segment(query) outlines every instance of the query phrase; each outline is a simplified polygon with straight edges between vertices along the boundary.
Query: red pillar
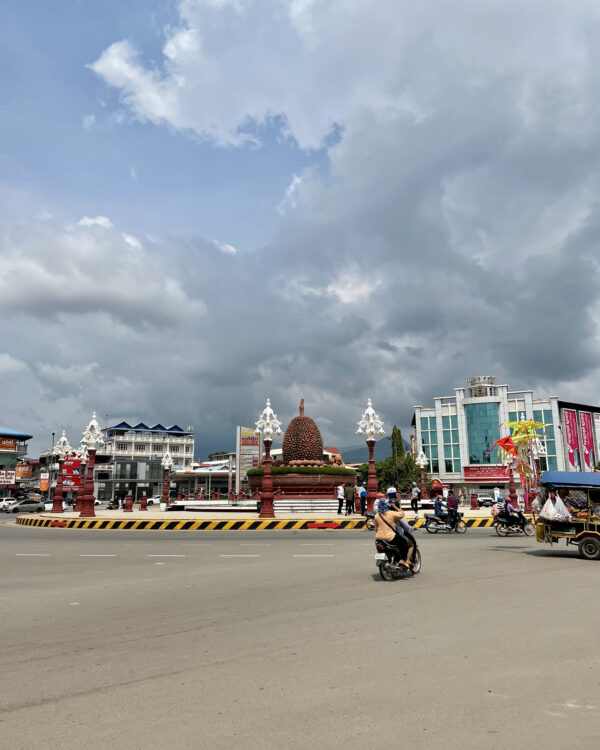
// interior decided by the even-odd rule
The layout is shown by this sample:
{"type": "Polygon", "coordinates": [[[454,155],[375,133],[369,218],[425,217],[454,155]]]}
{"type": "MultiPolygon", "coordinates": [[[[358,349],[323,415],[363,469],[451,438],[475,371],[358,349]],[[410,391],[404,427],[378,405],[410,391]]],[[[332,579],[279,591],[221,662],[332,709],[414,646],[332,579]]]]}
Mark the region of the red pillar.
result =
{"type": "Polygon", "coordinates": [[[161,501],[167,504],[169,503],[169,470],[164,468],[164,472],[163,491],[161,501]]]}
{"type": "Polygon", "coordinates": [[[181,487],[179,486],[177,486],[177,493],[176,497],[177,501],[181,501],[182,499],[181,487]]]}
{"type": "Polygon", "coordinates": [[[84,490],[81,499],[78,491],[77,499],[81,517],[91,518],[96,516],[94,505],[95,498],[93,494],[94,482],[93,478],[94,472],[96,449],[89,448],[88,453],[87,471],[85,475],[84,490]]]}
{"type": "Polygon", "coordinates": [[[63,476],[62,472],[64,459],[60,459],[58,463],[59,465],[57,483],[53,499],[52,513],[63,513],[63,476]]]}
{"type": "Polygon", "coordinates": [[[143,492],[140,502],[140,506],[139,510],[142,511],[146,511],[148,510],[147,505],[147,497],[145,492],[143,492]]]}
{"type": "Polygon", "coordinates": [[[125,502],[125,505],[124,512],[133,512],[133,499],[131,493],[131,492],[127,495],[125,502]]]}
{"type": "Polygon", "coordinates": [[[471,495],[471,509],[475,510],[479,509],[478,495],[477,494],[473,492],[471,495]]]}
{"type": "Polygon", "coordinates": [[[420,467],[421,488],[420,486],[421,492],[421,499],[429,499],[429,494],[426,487],[425,480],[425,472],[424,467],[420,467]]]}
{"type": "Polygon", "coordinates": [[[260,509],[259,518],[274,518],[273,497],[273,487],[271,471],[271,459],[270,454],[271,444],[271,440],[264,440],[265,451],[264,468],[264,472],[262,482],[262,488],[260,500],[260,509]]]}
{"type": "Polygon", "coordinates": [[[186,489],[185,494],[185,501],[187,502],[189,499],[189,490],[186,489]]]}
{"type": "Polygon", "coordinates": [[[199,493],[198,489],[195,489],[194,494],[194,501],[198,501],[199,499],[199,493]]]}
{"type": "Polygon", "coordinates": [[[369,452],[367,490],[367,513],[373,513],[374,504],[378,490],[374,456],[374,450],[375,440],[367,440],[367,444],[369,452]]]}
{"type": "Polygon", "coordinates": [[[518,508],[518,496],[516,490],[516,484],[515,484],[513,471],[511,466],[509,470],[509,498],[512,505],[516,508],[518,508]]]}

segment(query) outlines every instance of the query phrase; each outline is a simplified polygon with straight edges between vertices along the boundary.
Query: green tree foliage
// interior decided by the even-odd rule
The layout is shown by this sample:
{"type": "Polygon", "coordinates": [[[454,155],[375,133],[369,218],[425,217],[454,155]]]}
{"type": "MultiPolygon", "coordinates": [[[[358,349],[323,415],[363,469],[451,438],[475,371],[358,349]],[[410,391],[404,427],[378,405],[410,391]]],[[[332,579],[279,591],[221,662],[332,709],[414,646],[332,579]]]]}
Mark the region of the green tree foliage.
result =
{"type": "MultiPolygon", "coordinates": [[[[382,461],[376,462],[376,471],[379,489],[384,492],[390,485],[396,486],[399,491],[406,492],[415,481],[420,487],[420,471],[415,462],[415,457],[411,454],[405,454],[401,431],[394,425],[391,436],[391,455],[382,461]]],[[[359,472],[359,480],[366,483],[368,475],[368,464],[361,464],[359,472]]]]}
{"type": "Polygon", "coordinates": [[[219,452],[215,452],[208,454],[208,460],[210,461],[214,460],[227,459],[229,455],[229,453],[225,451],[217,451],[219,452]]]}

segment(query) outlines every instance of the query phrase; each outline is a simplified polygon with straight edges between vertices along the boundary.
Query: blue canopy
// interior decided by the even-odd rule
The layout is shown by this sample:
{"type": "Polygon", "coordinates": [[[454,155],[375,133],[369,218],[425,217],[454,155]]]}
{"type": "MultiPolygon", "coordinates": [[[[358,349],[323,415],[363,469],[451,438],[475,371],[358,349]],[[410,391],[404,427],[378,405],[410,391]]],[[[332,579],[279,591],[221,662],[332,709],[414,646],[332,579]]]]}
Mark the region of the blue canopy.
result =
{"type": "Polygon", "coordinates": [[[569,472],[547,471],[542,473],[541,478],[541,485],[549,487],[577,489],[588,488],[600,488],[600,472],[569,472]]]}
{"type": "Polygon", "coordinates": [[[10,428],[0,427],[0,436],[5,437],[14,438],[22,440],[32,439],[32,435],[11,429],[10,428]]]}

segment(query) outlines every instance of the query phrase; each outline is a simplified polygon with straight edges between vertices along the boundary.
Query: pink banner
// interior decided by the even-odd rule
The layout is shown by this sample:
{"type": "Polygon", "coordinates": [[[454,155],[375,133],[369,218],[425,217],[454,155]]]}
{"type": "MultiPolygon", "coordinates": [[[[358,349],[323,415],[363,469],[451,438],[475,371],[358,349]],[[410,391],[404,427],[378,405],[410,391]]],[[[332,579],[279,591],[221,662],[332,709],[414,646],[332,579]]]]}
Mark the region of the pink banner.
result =
{"type": "Polygon", "coordinates": [[[579,412],[579,418],[581,430],[582,443],[584,462],[584,470],[589,471],[593,470],[595,463],[594,447],[593,438],[591,413],[585,412],[579,412]]]}
{"type": "Polygon", "coordinates": [[[572,410],[563,409],[563,415],[565,426],[565,437],[568,451],[569,461],[573,471],[581,471],[581,464],[579,450],[579,441],[578,437],[576,412],[572,410]]]}

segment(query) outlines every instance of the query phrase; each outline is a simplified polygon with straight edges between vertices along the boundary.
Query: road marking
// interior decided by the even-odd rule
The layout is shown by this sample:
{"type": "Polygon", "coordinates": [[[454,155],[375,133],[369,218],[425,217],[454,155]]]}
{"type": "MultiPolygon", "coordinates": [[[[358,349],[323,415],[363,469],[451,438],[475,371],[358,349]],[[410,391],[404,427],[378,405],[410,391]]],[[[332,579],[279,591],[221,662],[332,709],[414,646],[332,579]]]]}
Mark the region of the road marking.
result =
{"type": "Polygon", "coordinates": [[[223,558],[248,558],[252,557],[253,558],[259,557],[262,555],[256,554],[220,554],[219,556],[223,558]]]}
{"type": "Polygon", "coordinates": [[[269,543],[240,543],[240,546],[271,546],[271,544],[269,543]]]}
{"type": "Polygon", "coordinates": [[[181,558],[187,556],[183,554],[148,554],[147,557],[153,557],[151,558],[159,557],[161,558],[166,557],[173,558],[171,557],[181,558]]]}
{"type": "Polygon", "coordinates": [[[50,556],[50,554],[48,553],[15,553],[16,556],[26,556],[39,557],[43,557],[50,556]]]}
{"type": "Polygon", "coordinates": [[[102,558],[107,557],[116,557],[116,554],[81,554],[78,556],[83,557],[98,557],[102,558]]]}
{"type": "Polygon", "coordinates": [[[333,557],[336,555],[330,554],[294,554],[293,557],[333,557]]]}
{"type": "Polygon", "coordinates": [[[301,543],[301,546],[334,546],[334,544],[332,543],[301,543]]]}

